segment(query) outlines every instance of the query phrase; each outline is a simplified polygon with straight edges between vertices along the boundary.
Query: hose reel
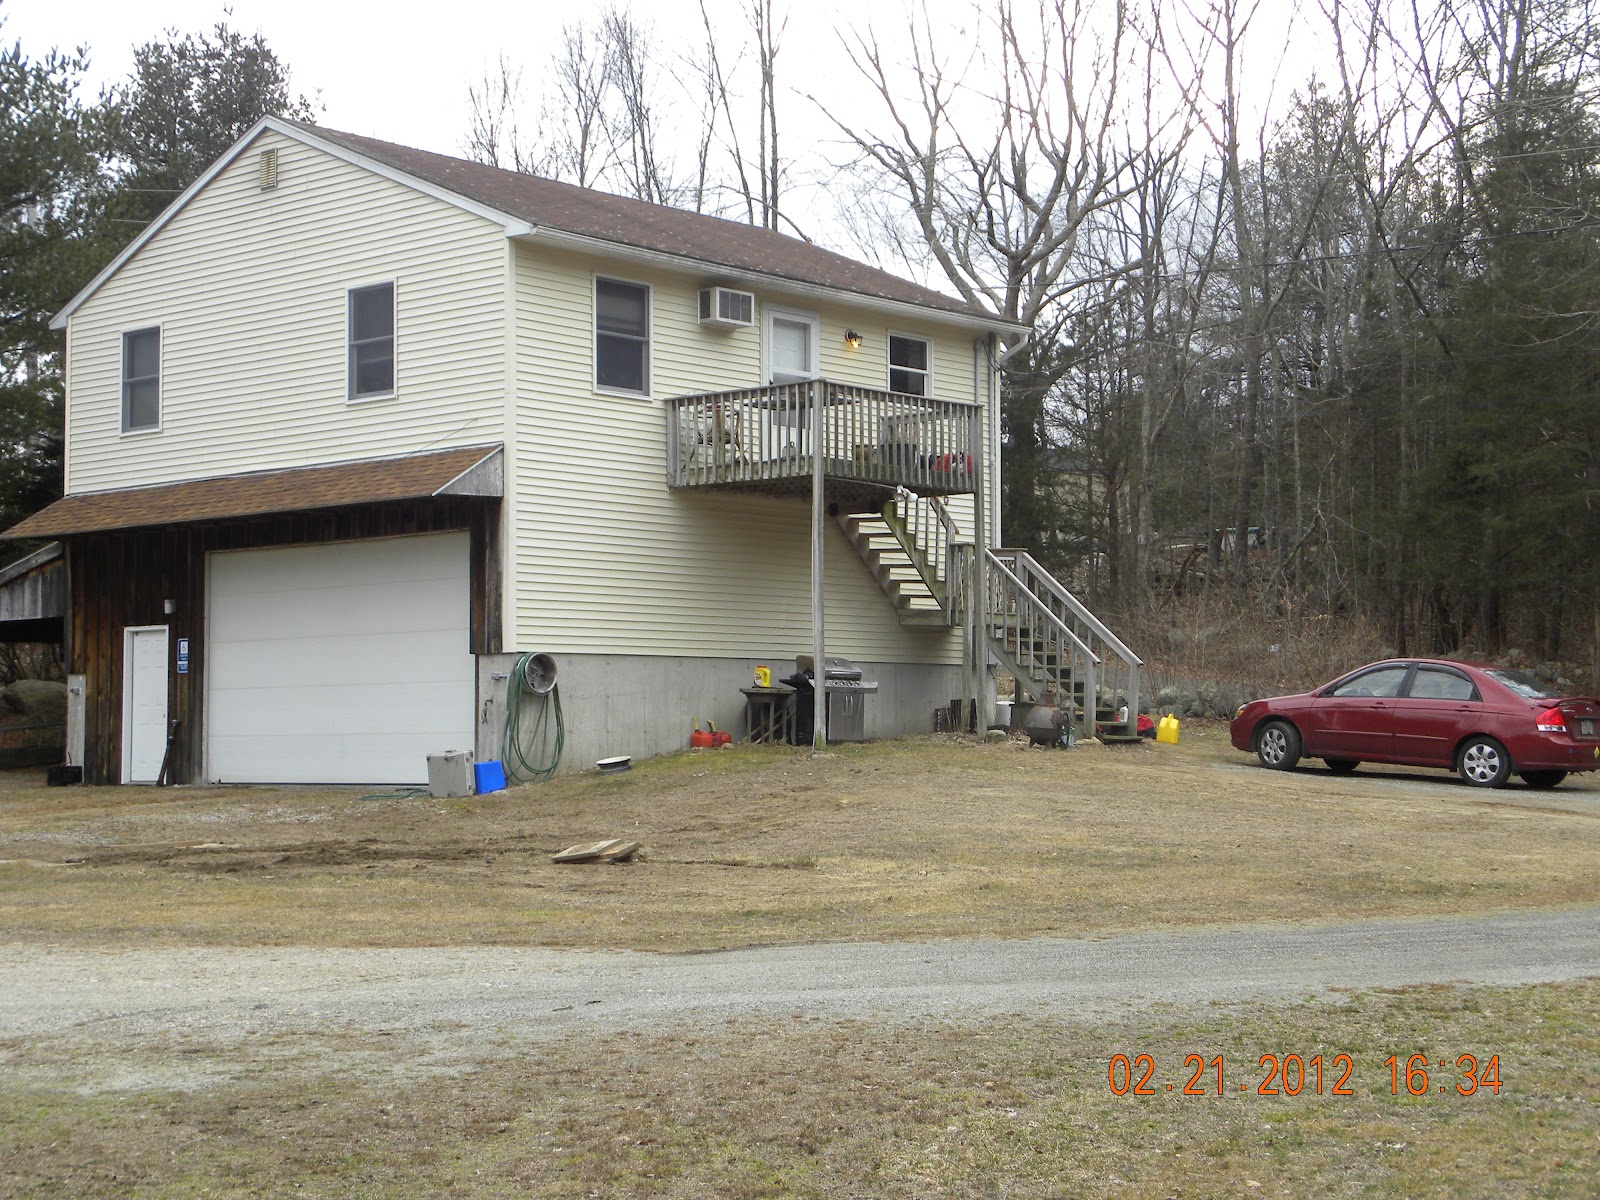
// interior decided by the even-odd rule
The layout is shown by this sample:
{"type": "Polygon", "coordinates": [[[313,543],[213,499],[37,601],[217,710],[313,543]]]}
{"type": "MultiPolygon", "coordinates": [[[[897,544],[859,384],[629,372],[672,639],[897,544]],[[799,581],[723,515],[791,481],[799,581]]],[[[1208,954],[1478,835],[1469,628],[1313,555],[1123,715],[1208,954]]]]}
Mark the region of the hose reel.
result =
{"type": "Polygon", "coordinates": [[[564,749],[566,730],[557,680],[557,666],[552,656],[546,653],[530,653],[521,656],[507,679],[505,724],[502,736],[502,759],[508,778],[517,782],[546,781],[558,770],[564,749]],[[530,694],[540,698],[529,729],[523,729],[523,697],[530,694]]]}
{"type": "Polygon", "coordinates": [[[547,653],[537,653],[524,656],[521,663],[522,686],[525,690],[538,695],[544,695],[550,692],[555,685],[557,676],[557,667],[553,658],[547,653]]]}

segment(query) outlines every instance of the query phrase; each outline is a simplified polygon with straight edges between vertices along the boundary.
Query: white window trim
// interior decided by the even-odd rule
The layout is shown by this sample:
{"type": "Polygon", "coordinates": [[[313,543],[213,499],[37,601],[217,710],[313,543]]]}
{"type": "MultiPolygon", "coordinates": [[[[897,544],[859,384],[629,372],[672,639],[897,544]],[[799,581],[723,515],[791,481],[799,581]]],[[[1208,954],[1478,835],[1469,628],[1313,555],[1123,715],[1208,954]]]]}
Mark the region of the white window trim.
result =
{"type": "Polygon", "coordinates": [[[821,378],[820,330],[821,322],[818,312],[787,308],[764,304],[762,308],[762,386],[772,386],[773,368],[773,342],[772,329],[774,316],[809,324],[810,334],[809,358],[812,365],[811,379],[821,378]]]}
{"type": "Polygon", "coordinates": [[[653,350],[655,341],[653,325],[654,304],[653,286],[645,281],[596,272],[591,277],[589,325],[591,333],[591,387],[595,394],[616,397],[647,400],[653,398],[652,388],[654,376],[653,350]],[[602,281],[643,288],[645,296],[645,326],[643,367],[644,371],[644,389],[638,390],[601,385],[599,381],[599,349],[600,331],[598,327],[598,284],[602,281]]]}
{"type": "MultiPolygon", "coordinates": [[[[896,369],[891,358],[891,341],[895,338],[918,341],[927,347],[927,367],[924,372],[926,388],[923,397],[931,399],[934,395],[934,340],[921,334],[892,329],[887,331],[885,346],[885,372],[884,377],[886,389],[893,390],[890,384],[891,372],[896,369]]],[[[910,368],[898,368],[906,371],[910,368]]]]}
{"type": "Polygon", "coordinates": [[[400,369],[398,315],[398,279],[390,277],[351,284],[344,290],[344,321],[345,325],[344,364],[346,404],[359,405],[395,398],[400,392],[400,369]],[[352,297],[355,292],[387,285],[391,290],[391,339],[393,343],[392,386],[386,391],[353,395],[354,378],[351,368],[351,354],[353,346],[352,297]]]}
{"type": "Polygon", "coordinates": [[[140,437],[162,432],[166,405],[165,357],[166,343],[164,327],[161,322],[139,324],[121,331],[119,335],[119,367],[118,410],[120,437],[140,437]],[[157,387],[157,419],[153,425],[130,428],[127,423],[128,414],[126,393],[127,379],[127,339],[129,335],[152,330],[157,331],[158,341],[157,387]]]}

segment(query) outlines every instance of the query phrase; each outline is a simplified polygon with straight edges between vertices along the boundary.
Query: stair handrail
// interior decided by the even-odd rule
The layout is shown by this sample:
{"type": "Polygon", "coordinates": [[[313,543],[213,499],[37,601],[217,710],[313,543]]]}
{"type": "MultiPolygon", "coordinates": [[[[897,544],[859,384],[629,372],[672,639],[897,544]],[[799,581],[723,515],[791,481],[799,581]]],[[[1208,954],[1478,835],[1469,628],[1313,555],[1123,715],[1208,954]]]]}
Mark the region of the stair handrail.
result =
{"type": "Polygon", "coordinates": [[[1106,643],[1113,652],[1131,667],[1142,667],[1144,662],[1068,590],[1038,564],[1026,550],[1011,548],[987,551],[990,564],[1005,570],[1003,556],[1011,556],[1027,573],[1030,579],[1038,582],[1082,620],[1097,637],[1106,643]]]}
{"type": "MultiPolygon", "coordinates": [[[[1007,548],[988,551],[991,563],[996,569],[1004,569],[1008,560],[1026,580],[1027,589],[1044,603],[1047,599],[1061,605],[1067,614],[1083,624],[1086,634],[1107,648],[1121,664],[1121,668],[1108,667],[1099,681],[1110,689],[1108,707],[1116,707],[1119,697],[1126,706],[1126,718],[1112,723],[1124,727],[1122,731],[1130,736],[1136,729],[1140,700],[1140,672],[1144,662],[1080,601],[1022,549],[1007,548]],[[1116,677],[1125,673],[1125,678],[1119,681],[1116,677]]],[[[1099,696],[1094,700],[1098,710],[1099,696]]]]}
{"type": "Polygon", "coordinates": [[[1042,615],[1072,642],[1096,667],[1103,664],[1103,658],[1098,654],[1052,610],[1039,599],[1021,578],[1008,567],[990,550],[987,555],[991,568],[998,572],[1000,578],[1009,580],[1016,585],[1019,597],[1029,598],[1032,615],[1042,615]]]}
{"type": "MultiPolygon", "coordinates": [[[[954,519],[950,514],[942,497],[936,496],[922,497],[939,519],[946,531],[947,537],[961,537],[959,529],[954,519]]],[[[918,495],[907,489],[901,489],[911,495],[918,495]]]]}
{"type": "Polygon", "coordinates": [[[954,624],[954,605],[950,598],[953,576],[948,563],[950,542],[961,536],[955,522],[937,497],[924,496],[905,486],[898,486],[890,504],[902,528],[908,535],[911,544],[904,547],[908,556],[912,558],[931,594],[954,624]]]}
{"type": "Polygon", "coordinates": [[[1037,700],[1043,696],[1038,687],[1049,689],[1066,685],[1066,696],[1057,691],[1057,704],[1063,706],[1083,737],[1091,736],[1096,728],[1100,657],[1024,580],[990,553],[982,620],[990,647],[1016,676],[1019,688],[1026,679],[1037,700]],[[1041,626],[1055,635],[1057,648],[1055,670],[1035,671],[1031,655],[1023,655],[1022,632],[1026,620],[1030,643],[1036,640],[1041,626]],[[1018,609],[1015,622],[1010,620],[1009,601],[1014,596],[1018,609]],[[1077,691],[1079,684],[1082,690],[1081,717],[1072,718],[1079,709],[1077,691]],[[1069,659],[1072,665],[1063,673],[1063,659],[1069,659]],[[1013,655],[1011,635],[1017,636],[1013,655]]]}

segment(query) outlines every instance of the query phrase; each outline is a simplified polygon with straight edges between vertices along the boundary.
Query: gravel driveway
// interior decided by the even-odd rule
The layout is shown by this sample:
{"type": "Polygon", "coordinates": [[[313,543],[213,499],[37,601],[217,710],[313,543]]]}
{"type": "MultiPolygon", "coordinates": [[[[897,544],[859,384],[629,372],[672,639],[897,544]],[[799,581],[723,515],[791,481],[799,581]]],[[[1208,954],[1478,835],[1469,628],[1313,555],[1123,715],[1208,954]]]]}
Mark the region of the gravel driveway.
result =
{"type": "Polygon", "coordinates": [[[677,956],[494,948],[438,950],[261,949],[93,952],[14,947],[0,951],[0,1037],[56,1036],[118,1039],[173,1032],[223,1038],[246,1032],[391,1031],[460,1038],[570,1036],[591,1027],[644,1027],[666,1020],[714,1021],[756,1013],[862,1018],[969,1017],[1011,1012],[1091,1019],[1154,1003],[1196,1004],[1303,998],[1342,989],[1458,981],[1492,984],[1551,982],[1600,975],[1600,906],[1518,914],[1135,934],[1092,940],[1047,939],[796,946],[677,956]]]}

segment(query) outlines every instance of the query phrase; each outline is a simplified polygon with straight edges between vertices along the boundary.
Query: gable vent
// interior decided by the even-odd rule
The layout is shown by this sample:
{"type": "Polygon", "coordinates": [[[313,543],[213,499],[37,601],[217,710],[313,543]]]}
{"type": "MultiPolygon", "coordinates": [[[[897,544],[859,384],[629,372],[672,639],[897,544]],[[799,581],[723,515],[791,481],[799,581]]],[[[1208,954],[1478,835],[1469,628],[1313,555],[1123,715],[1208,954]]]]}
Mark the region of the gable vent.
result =
{"type": "Polygon", "coordinates": [[[259,187],[261,191],[267,191],[274,190],[278,184],[278,151],[275,147],[261,151],[259,158],[259,187]]]}

